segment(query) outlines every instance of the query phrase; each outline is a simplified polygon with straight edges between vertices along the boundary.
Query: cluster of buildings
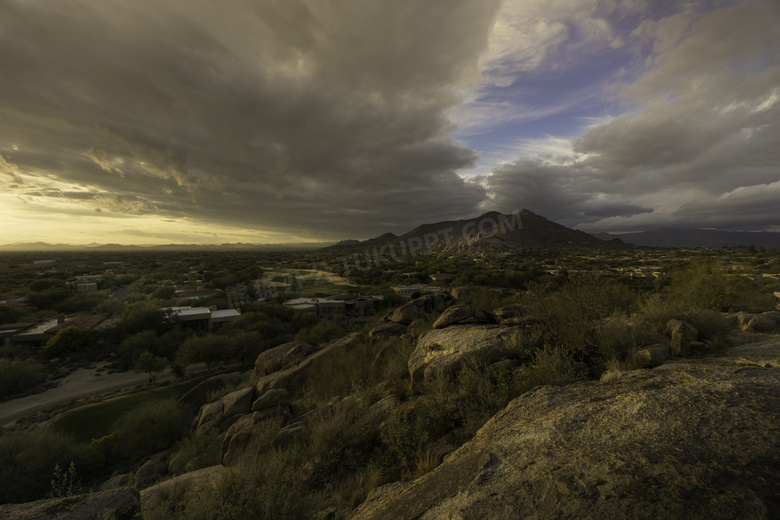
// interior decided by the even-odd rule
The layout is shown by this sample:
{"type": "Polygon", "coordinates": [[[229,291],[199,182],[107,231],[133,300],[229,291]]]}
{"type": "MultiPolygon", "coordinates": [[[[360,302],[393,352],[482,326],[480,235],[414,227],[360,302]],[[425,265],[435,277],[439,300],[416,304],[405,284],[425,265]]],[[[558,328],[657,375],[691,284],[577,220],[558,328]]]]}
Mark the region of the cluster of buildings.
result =
{"type": "Polygon", "coordinates": [[[403,299],[408,300],[414,299],[426,294],[435,294],[441,292],[447,292],[446,290],[440,287],[433,286],[422,284],[418,284],[414,285],[394,286],[390,287],[395,293],[403,298],[403,299]]]}
{"type": "Polygon", "coordinates": [[[70,282],[66,282],[65,286],[66,290],[76,292],[83,292],[98,291],[98,285],[104,278],[100,275],[83,275],[77,277],[75,281],[70,282]]]}
{"type": "Polygon", "coordinates": [[[240,312],[235,309],[230,309],[218,310],[215,308],[183,306],[184,307],[175,307],[163,308],[166,318],[174,327],[190,329],[199,332],[212,332],[217,330],[226,324],[234,320],[240,316],[240,312]]]}
{"type": "Polygon", "coordinates": [[[384,300],[384,297],[380,295],[366,295],[341,294],[324,298],[298,298],[285,301],[284,305],[295,310],[310,312],[314,312],[320,317],[325,317],[339,315],[363,315],[370,314],[379,308],[384,300]]]}
{"type": "Polygon", "coordinates": [[[82,329],[101,329],[113,325],[108,321],[108,316],[100,314],[75,314],[67,315],[61,314],[56,317],[37,322],[13,323],[0,326],[0,343],[5,345],[11,342],[29,344],[35,346],[43,346],[52,336],[65,329],[71,327],[82,329]]]}
{"type": "Polygon", "coordinates": [[[543,265],[542,267],[547,274],[554,276],[559,276],[565,271],[570,276],[592,276],[609,277],[622,276],[635,279],[662,278],[667,275],[659,267],[653,266],[631,267],[618,267],[611,269],[597,269],[593,270],[583,269],[565,269],[558,265],[543,265]]]}

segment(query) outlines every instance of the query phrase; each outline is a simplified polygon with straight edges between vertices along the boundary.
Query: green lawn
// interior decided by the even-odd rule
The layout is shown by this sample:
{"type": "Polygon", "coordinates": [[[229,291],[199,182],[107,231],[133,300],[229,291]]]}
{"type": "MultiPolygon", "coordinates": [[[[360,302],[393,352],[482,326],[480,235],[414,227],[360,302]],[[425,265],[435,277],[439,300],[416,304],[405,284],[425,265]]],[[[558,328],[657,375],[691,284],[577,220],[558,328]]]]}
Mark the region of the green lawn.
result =
{"type": "Polygon", "coordinates": [[[170,399],[178,399],[196,385],[214,374],[209,374],[198,378],[175,385],[165,387],[155,390],[142,392],[81,408],[67,414],[53,422],[50,426],[54,430],[68,434],[76,438],[76,440],[88,443],[93,439],[100,438],[111,433],[111,427],[120,417],[142,404],[155,400],[170,399]]]}
{"type": "Polygon", "coordinates": [[[285,271],[273,271],[266,273],[275,282],[289,283],[291,287],[282,290],[290,296],[304,297],[324,297],[335,293],[346,292],[352,289],[349,285],[331,282],[327,277],[312,276],[312,271],[306,270],[289,270],[285,271]]]}

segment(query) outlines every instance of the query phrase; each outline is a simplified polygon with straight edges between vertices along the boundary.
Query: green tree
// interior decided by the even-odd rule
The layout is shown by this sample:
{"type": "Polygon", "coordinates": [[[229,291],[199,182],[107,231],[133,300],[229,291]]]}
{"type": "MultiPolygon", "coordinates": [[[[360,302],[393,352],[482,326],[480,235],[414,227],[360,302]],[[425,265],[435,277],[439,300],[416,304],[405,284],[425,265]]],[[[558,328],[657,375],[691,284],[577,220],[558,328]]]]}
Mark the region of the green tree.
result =
{"type": "Polygon", "coordinates": [[[209,371],[218,363],[228,361],[234,357],[234,351],[232,342],[226,337],[209,334],[205,336],[192,337],[184,341],[177,355],[177,361],[185,366],[191,364],[201,362],[206,364],[209,371]]]}
{"type": "Polygon", "coordinates": [[[47,341],[41,352],[44,357],[48,358],[52,358],[64,355],[68,353],[86,351],[97,347],[100,334],[99,331],[88,329],[81,329],[74,327],[68,327],[58,332],[47,341]]]}
{"type": "Polygon", "coordinates": [[[129,367],[135,363],[140,357],[143,352],[148,351],[159,356],[159,339],[156,333],[152,330],[145,330],[124,338],[120,346],[118,353],[119,359],[116,361],[122,366],[129,367]]]}
{"type": "Polygon", "coordinates": [[[165,368],[168,364],[168,360],[165,358],[156,356],[148,350],[141,353],[136,362],[135,366],[138,371],[146,372],[149,376],[153,384],[155,383],[158,376],[165,368]]]}
{"type": "Polygon", "coordinates": [[[35,387],[45,380],[46,376],[45,367],[39,363],[31,360],[25,360],[0,358],[0,400],[15,394],[27,391],[35,387]]]}
{"type": "Polygon", "coordinates": [[[148,329],[161,332],[165,327],[165,312],[161,309],[165,302],[157,301],[151,301],[147,302],[138,302],[127,305],[122,314],[121,326],[126,332],[133,333],[148,329]]]}

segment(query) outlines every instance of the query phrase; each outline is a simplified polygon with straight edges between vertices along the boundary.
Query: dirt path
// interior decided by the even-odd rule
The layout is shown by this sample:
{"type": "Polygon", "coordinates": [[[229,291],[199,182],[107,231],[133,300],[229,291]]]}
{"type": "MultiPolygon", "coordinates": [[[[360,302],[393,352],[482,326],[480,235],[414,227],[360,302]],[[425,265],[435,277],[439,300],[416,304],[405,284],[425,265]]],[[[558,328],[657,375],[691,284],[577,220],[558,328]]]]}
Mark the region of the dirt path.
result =
{"type": "MultiPolygon", "coordinates": [[[[44,392],[0,403],[0,427],[4,428],[12,425],[20,419],[53,407],[65,405],[78,400],[101,395],[108,393],[131,388],[148,383],[148,375],[132,371],[113,373],[97,372],[97,369],[106,367],[109,363],[97,363],[94,368],[87,369],[81,368],[76,370],[60,381],[60,385],[44,392]]],[[[205,364],[196,364],[189,366],[186,373],[195,373],[205,370],[205,364]]],[[[168,372],[157,377],[157,382],[174,381],[174,376],[168,372]]]]}

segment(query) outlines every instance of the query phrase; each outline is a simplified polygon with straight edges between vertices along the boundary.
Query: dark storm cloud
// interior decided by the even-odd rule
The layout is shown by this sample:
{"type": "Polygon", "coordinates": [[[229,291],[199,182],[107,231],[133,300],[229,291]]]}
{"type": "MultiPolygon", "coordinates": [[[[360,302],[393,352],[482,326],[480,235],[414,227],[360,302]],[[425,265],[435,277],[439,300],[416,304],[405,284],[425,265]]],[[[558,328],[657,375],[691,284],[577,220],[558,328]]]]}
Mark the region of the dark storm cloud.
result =
{"type": "Polygon", "coordinates": [[[29,181],[39,193],[48,182],[66,198],[92,201],[100,209],[123,213],[183,216],[226,224],[303,233],[364,234],[381,230],[371,223],[396,224],[400,230],[419,221],[473,214],[486,195],[483,186],[463,181],[455,171],[472,166],[479,153],[453,142],[448,114],[459,101],[458,88],[479,78],[478,61],[499,3],[481,0],[397,1],[233,1],[221,3],[128,1],[57,2],[3,0],[0,9],[0,171],[29,181]]]}
{"type": "Polygon", "coordinates": [[[776,201],[780,199],[780,125],[780,41],[775,32],[780,19],[780,6],[774,1],[747,1],[702,15],[681,14],[641,24],[633,33],[634,39],[651,43],[654,50],[645,73],[636,81],[619,90],[632,109],[605,124],[591,129],[574,142],[572,155],[533,160],[521,159],[497,169],[484,181],[500,210],[523,206],[571,225],[579,224],[590,230],[638,230],[670,225],[768,227],[780,224],[776,201]]]}

